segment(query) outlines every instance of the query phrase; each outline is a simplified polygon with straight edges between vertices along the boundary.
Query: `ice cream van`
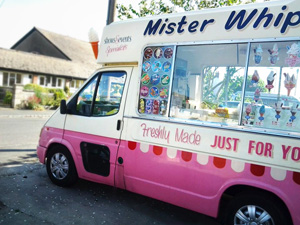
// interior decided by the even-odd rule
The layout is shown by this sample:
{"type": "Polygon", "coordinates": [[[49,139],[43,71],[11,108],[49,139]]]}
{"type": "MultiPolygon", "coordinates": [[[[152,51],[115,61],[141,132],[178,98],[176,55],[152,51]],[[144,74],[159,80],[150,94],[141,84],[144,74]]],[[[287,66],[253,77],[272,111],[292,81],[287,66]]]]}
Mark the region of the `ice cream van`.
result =
{"type": "Polygon", "coordinates": [[[100,43],[91,33],[99,68],[67,102],[62,102],[60,107],[46,123],[42,129],[37,152],[40,162],[45,164],[51,182],[61,186],[71,185],[79,178],[109,185],[144,195],[220,219],[223,224],[280,225],[300,225],[300,34],[300,0],[286,0],[214,9],[163,15],[117,22],[105,27],[100,43]]]}

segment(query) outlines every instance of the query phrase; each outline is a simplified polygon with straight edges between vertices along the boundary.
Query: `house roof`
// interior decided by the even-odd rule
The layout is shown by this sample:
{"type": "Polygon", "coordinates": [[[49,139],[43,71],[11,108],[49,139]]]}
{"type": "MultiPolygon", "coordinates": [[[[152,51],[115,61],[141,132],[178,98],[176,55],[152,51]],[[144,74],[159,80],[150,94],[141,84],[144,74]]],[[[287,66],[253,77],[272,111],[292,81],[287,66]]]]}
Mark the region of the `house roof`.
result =
{"type": "Polygon", "coordinates": [[[3,70],[7,69],[8,70],[13,70],[22,72],[35,73],[54,75],[72,77],[76,77],[85,79],[89,77],[93,71],[94,72],[97,67],[91,65],[87,63],[77,63],[67,60],[46,56],[30,53],[19,51],[0,48],[0,68],[3,70]]]}
{"type": "Polygon", "coordinates": [[[92,62],[96,66],[96,62],[90,43],[67,36],[63,35],[62,35],[52,32],[39,28],[32,28],[37,30],[44,36],[54,45],[70,59],[75,62],[83,63],[92,62]]]}
{"type": "Polygon", "coordinates": [[[98,66],[94,57],[92,49],[89,43],[70,37],[51,32],[43,29],[34,27],[17,42],[10,50],[6,49],[0,48],[0,68],[5,69],[23,71],[29,72],[65,76],[71,77],[86,78],[90,76],[92,72],[94,72],[98,66]],[[37,54],[14,50],[13,49],[21,43],[31,34],[36,31],[41,33],[44,37],[70,60],[41,55],[37,54]]]}

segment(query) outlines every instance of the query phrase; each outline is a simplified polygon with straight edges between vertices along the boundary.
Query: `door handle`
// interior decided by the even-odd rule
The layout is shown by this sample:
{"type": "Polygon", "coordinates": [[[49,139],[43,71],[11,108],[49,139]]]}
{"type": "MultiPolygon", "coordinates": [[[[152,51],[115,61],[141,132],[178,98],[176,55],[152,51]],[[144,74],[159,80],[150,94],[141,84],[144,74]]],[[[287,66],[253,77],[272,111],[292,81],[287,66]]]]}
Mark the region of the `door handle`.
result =
{"type": "Polygon", "coordinates": [[[121,122],[123,121],[119,120],[117,122],[117,130],[119,131],[121,128],[121,122]]]}

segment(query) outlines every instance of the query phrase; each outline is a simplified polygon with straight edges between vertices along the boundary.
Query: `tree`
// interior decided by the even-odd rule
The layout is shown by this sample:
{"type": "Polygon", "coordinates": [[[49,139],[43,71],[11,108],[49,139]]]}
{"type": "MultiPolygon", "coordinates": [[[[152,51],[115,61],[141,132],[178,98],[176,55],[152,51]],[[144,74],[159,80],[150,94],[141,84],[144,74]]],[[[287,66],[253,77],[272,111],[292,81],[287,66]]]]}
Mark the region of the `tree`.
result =
{"type": "Polygon", "coordinates": [[[224,6],[228,6],[235,5],[243,3],[252,3],[257,0],[198,0],[140,0],[142,1],[138,4],[140,9],[136,9],[130,4],[127,6],[121,4],[117,4],[118,18],[122,20],[123,19],[127,19],[137,17],[144,17],[150,15],[158,15],[167,13],[171,13],[181,11],[185,11],[200,10],[206,8],[215,8],[224,6]]]}

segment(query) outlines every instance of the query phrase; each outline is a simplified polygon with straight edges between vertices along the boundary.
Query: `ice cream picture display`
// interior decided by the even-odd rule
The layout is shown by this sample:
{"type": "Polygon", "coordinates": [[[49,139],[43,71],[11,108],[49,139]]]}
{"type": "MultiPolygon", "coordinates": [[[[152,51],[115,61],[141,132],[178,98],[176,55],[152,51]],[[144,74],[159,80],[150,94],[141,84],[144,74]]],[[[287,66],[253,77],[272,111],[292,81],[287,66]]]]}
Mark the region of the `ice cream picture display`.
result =
{"type": "Polygon", "coordinates": [[[160,115],[165,115],[167,110],[170,84],[170,79],[172,72],[173,51],[174,51],[172,47],[159,47],[148,47],[144,49],[143,56],[143,60],[141,76],[140,93],[139,104],[138,109],[139,113],[143,114],[160,115]]]}
{"type": "Polygon", "coordinates": [[[284,73],[285,78],[284,83],[285,87],[287,90],[287,95],[290,96],[291,91],[296,85],[297,81],[294,75],[290,76],[289,73],[284,73]]]}
{"type": "Polygon", "coordinates": [[[275,102],[275,109],[276,115],[275,116],[277,123],[280,118],[281,117],[280,114],[282,110],[283,102],[282,104],[279,100],[276,104],[275,102]]]}
{"type": "Polygon", "coordinates": [[[262,123],[262,122],[264,119],[265,110],[265,106],[263,105],[262,105],[259,110],[260,117],[258,118],[260,122],[261,125],[262,123]]]}
{"type": "Polygon", "coordinates": [[[260,90],[258,87],[255,91],[254,96],[254,101],[257,103],[260,98],[260,90]]]}
{"type": "Polygon", "coordinates": [[[143,70],[144,72],[148,72],[150,70],[151,66],[150,62],[148,61],[147,61],[143,63],[143,70]]]}
{"type": "Polygon", "coordinates": [[[254,48],[254,61],[256,65],[259,65],[261,62],[262,58],[263,50],[261,46],[262,45],[258,45],[258,47],[254,48]]]}
{"type": "Polygon", "coordinates": [[[285,61],[287,65],[290,65],[288,66],[293,67],[297,65],[298,64],[300,64],[300,43],[296,44],[297,43],[293,43],[290,48],[288,45],[287,47],[288,51],[287,52],[288,56],[285,61]]]}
{"type": "Polygon", "coordinates": [[[290,120],[289,121],[290,123],[294,123],[293,122],[296,118],[296,116],[295,116],[297,112],[298,106],[298,104],[294,103],[290,110],[291,114],[290,120]]]}
{"type": "Polygon", "coordinates": [[[277,44],[274,44],[273,47],[273,49],[268,49],[269,55],[270,53],[269,60],[271,64],[271,65],[275,65],[279,59],[279,52],[277,44]]]}
{"type": "Polygon", "coordinates": [[[156,48],[154,52],[154,56],[156,59],[160,59],[162,56],[163,52],[161,48],[156,48]]]}
{"type": "Polygon", "coordinates": [[[248,124],[248,120],[250,119],[250,114],[252,110],[252,107],[250,103],[246,108],[245,113],[246,111],[246,117],[245,115],[246,123],[244,124],[248,124]]]}
{"type": "Polygon", "coordinates": [[[257,86],[260,78],[258,73],[257,70],[255,70],[253,75],[251,81],[252,86],[255,87],[257,86]]]}
{"type": "Polygon", "coordinates": [[[275,87],[273,85],[274,81],[274,78],[276,74],[276,73],[273,72],[275,71],[271,71],[267,78],[267,85],[265,86],[268,90],[270,94],[270,90],[275,87]]]}

